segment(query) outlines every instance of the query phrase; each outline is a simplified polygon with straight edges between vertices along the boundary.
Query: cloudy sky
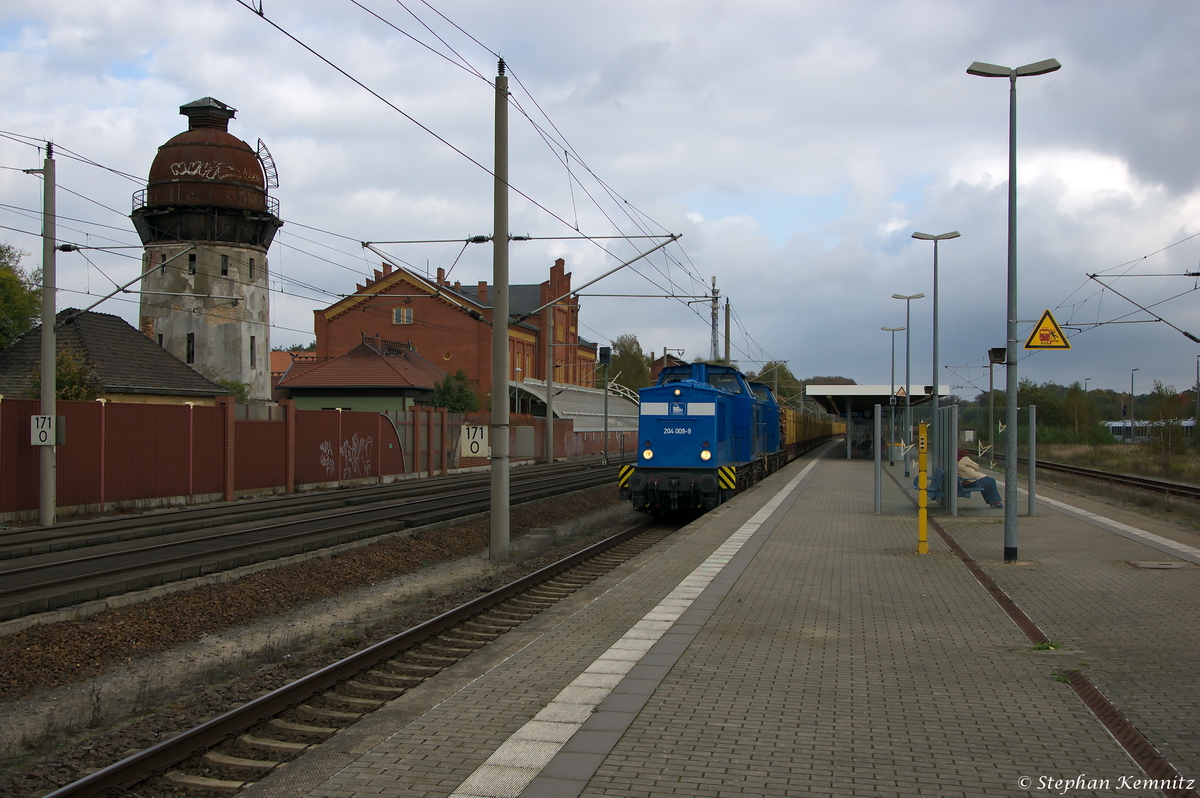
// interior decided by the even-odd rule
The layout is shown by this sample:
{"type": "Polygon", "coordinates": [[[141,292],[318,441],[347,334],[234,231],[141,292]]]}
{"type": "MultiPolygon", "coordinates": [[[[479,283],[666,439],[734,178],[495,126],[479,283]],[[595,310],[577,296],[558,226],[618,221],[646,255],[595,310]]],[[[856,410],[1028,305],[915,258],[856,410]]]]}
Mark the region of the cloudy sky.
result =
{"type": "MultiPolygon", "coordinates": [[[[1156,379],[1182,390],[1193,386],[1200,347],[1174,328],[1200,334],[1200,232],[1200,5],[1180,2],[823,2],[791,0],[425,2],[414,0],[119,0],[6,0],[0,13],[0,238],[39,257],[41,180],[20,171],[40,166],[39,140],[58,146],[59,239],[94,246],[138,245],[127,213],[159,145],[187,127],[178,106],[209,95],[239,110],[229,130],[253,146],[262,138],[278,166],[283,227],[271,250],[273,345],[312,341],[312,310],[333,303],[380,263],[359,241],[464,240],[492,229],[493,89],[497,53],[508,63],[514,107],[511,116],[512,232],[546,239],[511,244],[513,283],[541,283],[555,257],[565,258],[577,286],[653,245],[655,239],[598,237],[682,234],[680,241],[596,285],[582,301],[582,335],[600,343],[633,332],[646,350],[684,349],[687,360],[709,353],[709,308],[650,295],[703,295],[712,277],[734,310],[733,355],[746,368],[778,357],[798,376],[839,375],[874,384],[890,381],[890,328],[905,325],[904,304],[891,294],[927,294],[912,304],[913,383],[931,382],[933,247],[910,234],[960,231],[961,238],[940,244],[941,381],[968,397],[987,387],[986,351],[1005,342],[1008,81],[967,75],[974,60],[1012,67],[1057,57],[1061,71],[1019,80],[1019,293],[1022,343],[1046,308],[1068,330],[1072,351],[1025,353],[1020,376],[1127,391],[1134,367],[1138,394],[1156,379]]],[[[82,307],[138,274],[137,248],[60,254],[58,305],[82,307]]],[[[418,270],[445,268],[465,284],[491,279],[491,246],[444,243],[380,246],[418,270]]],[[[136,296],[128,293],[98,308],[136,321],[136,296]]],[[[904,381],[904,333],[896,335],[898,381],[904,381]]]]}

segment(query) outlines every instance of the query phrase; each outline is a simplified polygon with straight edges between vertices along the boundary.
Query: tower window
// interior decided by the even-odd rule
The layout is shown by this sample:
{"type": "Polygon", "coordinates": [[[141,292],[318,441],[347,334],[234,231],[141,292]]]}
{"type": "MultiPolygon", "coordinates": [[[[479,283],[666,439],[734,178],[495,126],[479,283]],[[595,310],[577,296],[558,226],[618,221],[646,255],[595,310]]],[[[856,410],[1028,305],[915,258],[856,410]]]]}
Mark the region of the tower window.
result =
{"type": "Polygon", "coordinates": [[[188,255],[188,268],[189,274],[196,274],[197,270],[196,253],[192,253],[188,255]]]}
{"type": "Polygon", "coordinates": [[[221,276],[228,276],[229,270],[229,256],[224,253],[221,257],[221,276]]]}
{"type": "Polygon", "coordinates": [[[249,265],[248,269],[249,275],[248,275],[250,280],[255,280],[255,262],[254,258],[249,258],[249,265]]]}
{"type": "Polygon", "coordinates": [[[167,258],[165,253],[160,253],[160,275],[165,275],[166,271],[166,262],[167,258]]]}
{"type": "Polygon", "coordinates": [[[397,307],[393,309],[393,324],[413,324],[413,315],[411,307],[397,307]]]}
{"type": "Polygon", "coordinates": [[[163,334],[158,334],[157,337],[157,342],[161,349],[162,345],[163,347],[163,343],[164,335],[163,334]]]}
{"type": "Polygon", "coordinates": [[[251,369],[256,368],[256,336],[250,336],[249,340],[250,342],[249,358],[251,369]]]}
{"type": "Polygon", "coordinates": [[[186,337],[186,363],[191,364],[195,363],[195,333],[188,333],[186,337]]]}

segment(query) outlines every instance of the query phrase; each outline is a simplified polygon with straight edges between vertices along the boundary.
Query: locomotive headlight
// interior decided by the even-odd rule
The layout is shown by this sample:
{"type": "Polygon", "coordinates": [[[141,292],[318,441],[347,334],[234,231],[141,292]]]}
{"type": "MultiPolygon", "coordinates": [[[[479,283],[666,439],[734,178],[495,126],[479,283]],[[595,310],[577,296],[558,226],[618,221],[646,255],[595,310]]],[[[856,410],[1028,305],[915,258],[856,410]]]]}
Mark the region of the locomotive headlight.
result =
{"type": "Polygon", "coordinates": [[[643,450],[642,455],[643,460],[651,460],[653,457],[653,451],[648,448],[643,450]]]}
{"type": "Polygon", "coordinates": [[[679,396],[681,395],[681,390],[678,388],[674,390],[674,395],[679,396]]]}
{"type": "Polygon", "coordinates": [[[700,458],[704,461],[708,461],[711,459],[712,455],[711,451],[707,449],[703,449],[700,454],[700,458]]]}

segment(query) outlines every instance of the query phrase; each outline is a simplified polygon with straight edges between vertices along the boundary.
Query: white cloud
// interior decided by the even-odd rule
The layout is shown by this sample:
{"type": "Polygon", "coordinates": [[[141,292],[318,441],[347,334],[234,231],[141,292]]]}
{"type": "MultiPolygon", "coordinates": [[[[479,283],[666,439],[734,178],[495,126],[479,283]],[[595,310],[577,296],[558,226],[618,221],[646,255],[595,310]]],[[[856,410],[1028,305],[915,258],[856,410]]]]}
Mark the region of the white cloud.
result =
{"type": "MultiPolygon", "coordinates": [[[[971,60],[1019,64],[1057,56],[1063,70],[1020,82],[1020,275],[1023,318],[1048,307],[1097,321],[1118,315],[1120,301],[1092,290],[1085,276],[1160,250],[1197,231],[1200,176],[1193,154],[1200,104],[1200,11],[1171,2],[1018,3],[1016,7],[914,0],[863,4],[753,2],[555,3],[533,0],[502,7],[471,0],[445,12],[511,64],[513,99],[545,128],[539,105],[573,148],[568,177],[560,145],[548,146],[518,111],[511,114],[511,182],[548,212],[518,194],[512,197],[512,231],[544,236],[591,234],[682,232],[682,243],[604,281],[596,291],[648,294],[668,290],[695,293],[715,274],[751,338],[734,333],[742,359],[783,358],[797,374],[842,374],[876,383],[888,372],[886,336],[877,328],[902,324],[903,308],[890,294],[932,292],[931,247],[908,237],[913,229],[963,233],[941,248],[942,361],[979,374],[985,350],[1002,342],[1006,235],[1007,85],[965,75],[971,60]]],[[[285,228],[271,259],[285,262],[284,274],[315,288],[275,296],[276,343],[307,342],[312,311],[374,266],[357,241],[458,238],[491,232],[491,179],[484,170],[349,81],[238,4],[213,0],[76,2],[17,0],[0,7],[0,94],[6,131],[47,138],[108,166],[144,177],[157,147],[184,127],[177,106],[210,95],[240,109],[230,131],[252,144],[264,138],[279,168],[285,228]]],[[[493,55],[431,15],[427,19],[484,79],[440,58],[352,6],[298,0],[266,4],[267,16],[347,70],[478,164],[492,165],[493,55]]],[[[1189,385],[1195,347],[1163,324],[1108,326],[1081,335],[1068,359],[1033,358],[1022,375],[1119,387],[1132,361],[1169,384],[1189,385]]],[[[584,301],[585,333],[604,340],[632,331],[649,347],[681,346],[696,355],[708,351],[708,318],[672,301],[597,299],[584,301]]],[[[95,202],[63,193],[64,237],[137,243],[125,214],[136,183],[64,157],[59,181],[95,202]]],[[[625,242],[548,240],[513,244],[513,280],[540,283],[554,257],[565,257],[580,283],[653,244],[625,242]]],[[[39,165],[34,149],[0,138],[0,189],[5,195],[1,225],[35,232],[40,183],[18,170],[39,165]]],[[[63,256],[62,304],[77,304],[106,279],[83,259],[63,256]]],[[[392,245],[388,251],[422,267],[450,266],[462,246],[392,245]]],[[[1199,238],[1146,259],[1145,272],[1196,269],[1199,238]]],[[[465,282],[490,278],[490,249],[474,245],[462,253],[454,272],[465,282]]],[[[454,60],[455,56],[389,2],[373,2],[378,13],[454,60]]],[[[1177,292],[1169,278],[1121,278],[1147,304],[1177,292]]],[[[929,352],[931,301],[913,304],[913,352],[929,352]]],[[[136,276],[137,260],[97,252],[94,264],[121,282],[136,276]]],[[[1184,328],[1196,327],[1190,294],[1163,306],[1184,328]]],[[[35,239],[7,230],[0,238],[36,252],[35,239]]],[[[117,303],[111,309],[134,320],[137,305],[117,303]]]]}

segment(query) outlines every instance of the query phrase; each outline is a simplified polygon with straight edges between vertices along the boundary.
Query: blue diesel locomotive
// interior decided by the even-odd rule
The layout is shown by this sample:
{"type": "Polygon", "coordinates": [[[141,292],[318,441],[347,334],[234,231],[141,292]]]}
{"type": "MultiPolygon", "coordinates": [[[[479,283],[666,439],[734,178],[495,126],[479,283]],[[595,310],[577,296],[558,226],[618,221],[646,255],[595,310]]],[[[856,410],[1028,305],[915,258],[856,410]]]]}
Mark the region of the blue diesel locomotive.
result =
{"type": "Polygon", "coordinates": [[[781,406],[768,386],[750,381],[733,367],[700,363],[665,368],[655,386],[641,389],[637,466],[625,465],[619,472],[620,497],[629,499],[635,509],[654,514],[687,509],[708,511],[786,464],[796,456],[833,436],[833,424],[781,406]]]}

